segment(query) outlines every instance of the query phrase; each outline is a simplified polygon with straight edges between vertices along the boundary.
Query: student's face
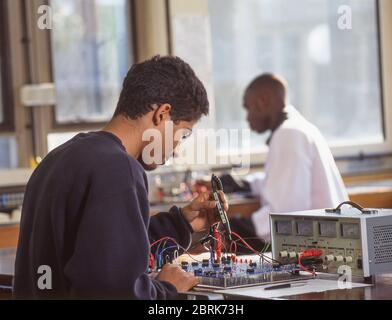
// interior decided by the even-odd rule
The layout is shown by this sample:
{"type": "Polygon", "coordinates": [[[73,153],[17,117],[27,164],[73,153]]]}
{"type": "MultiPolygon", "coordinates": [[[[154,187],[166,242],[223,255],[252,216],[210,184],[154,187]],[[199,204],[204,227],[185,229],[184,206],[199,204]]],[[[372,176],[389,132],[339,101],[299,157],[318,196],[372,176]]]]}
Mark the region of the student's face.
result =
{"type": "MultiPolygon", "coordinates": [[[[159,123],[155,122],[154,130],[155,128],[159,134],[160,138],[155,138],[151,145],[155,147],[151,151],[151,155],[155,161],[147,163],[144,161],[143,157],[139,158],[139,161],[143,166],[145,170],[150,171],[156,169],[158,166],[163,164],[175,155],[175,151],[180,145],[182,141],[191,135],[193,128],[197,121],[179,121],[173,122],[169,116],[165,116],[158,115],[159,123]]],[[[144,148],[149,148],[148,146],[144,148]]]]}
{"type": "Polygon", "coordinates": [[[172,122],[173,126],[173,130],[169,130],[163,134],[163,141],[162,145],[163,151],[163,158],[162,163],[166,163],[169,159],[176,156],[176,152],[183,141],[187,139],[192,133],[193,128],[197,121],[190,121],[192,122],[184,121],[179,121],[177,122],[172,122]]]}
{"type": "Polygon", "coordinates": [[[270,129],[271,125],[271,107],[268,101],[267,95],[262,92],[253,90],[250,90],[245,93],[244,100],[244,107],[247,112],[247,120],[251,129],[258,133],[262,133],[270,129]]]}

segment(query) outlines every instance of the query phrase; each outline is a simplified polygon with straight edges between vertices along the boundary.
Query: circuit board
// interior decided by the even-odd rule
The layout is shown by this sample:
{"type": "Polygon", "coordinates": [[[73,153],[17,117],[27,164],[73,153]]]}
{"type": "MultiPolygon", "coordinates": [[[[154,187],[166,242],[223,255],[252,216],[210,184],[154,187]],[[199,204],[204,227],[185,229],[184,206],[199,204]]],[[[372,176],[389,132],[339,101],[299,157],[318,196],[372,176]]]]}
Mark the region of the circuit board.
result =
{"type": "Polygon", "coordinates": [[[224,259],[220,262],[213,261],[205,259],[201,262],[182,262],[181,266],[183,270],[193,273],[200,280],[199,288],[226,289],[244,287],[290,280],[290,281],[299,280],[311,277],[300,274],[296,264],[280,266],[275,266],[268,263],[247,261],[246,259],[238,261],[233,261],[230,259],[224,259]]]}

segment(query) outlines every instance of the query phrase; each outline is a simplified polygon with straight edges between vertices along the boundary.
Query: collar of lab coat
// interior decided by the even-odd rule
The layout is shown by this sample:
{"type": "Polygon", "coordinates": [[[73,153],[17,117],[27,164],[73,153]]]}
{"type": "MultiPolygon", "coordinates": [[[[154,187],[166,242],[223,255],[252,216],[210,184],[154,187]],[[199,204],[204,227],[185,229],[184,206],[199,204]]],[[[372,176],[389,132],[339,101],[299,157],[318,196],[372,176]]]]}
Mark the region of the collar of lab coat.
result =
{"type": "Polygon", "coordinates": [[[295,117],[301,116],[301,115],[297,109],[292,105],[289,104],[288,106],[287,104],[283,110],[284,116],[282,119],[282,120],[278,126],[272,130],[267,140],[266,139],[266,144],[269,145],[275,131],[286,121],[295,117]]]}

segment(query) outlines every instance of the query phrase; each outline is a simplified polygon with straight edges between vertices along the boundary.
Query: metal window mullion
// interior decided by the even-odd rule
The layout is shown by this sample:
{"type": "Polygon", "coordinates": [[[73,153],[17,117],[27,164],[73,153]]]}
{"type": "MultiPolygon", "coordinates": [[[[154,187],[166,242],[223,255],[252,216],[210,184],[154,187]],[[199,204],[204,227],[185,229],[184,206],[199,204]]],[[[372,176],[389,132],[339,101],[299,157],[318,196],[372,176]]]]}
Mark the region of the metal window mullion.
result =
{"type": "MultiPolygon", "coordinates": [[[[26,24],[28,39],[28,56],[30,79],[33,84],[52,82],[51,71],[50,38],[50,31],[46,29],[39,29],[37,23],[39,15],[37,9],[38,11],[39,6],[48,4],[48,2],[44,0],[29,0],[24,2],[26,15],[26,24]]],[[[42,157],[46,155],[47,151],[47,135],[50,131],[52,122],[51,115],[53,106],[41,106],[32,108],[32,122],[34,146],[34,157],[42,157]]]]}

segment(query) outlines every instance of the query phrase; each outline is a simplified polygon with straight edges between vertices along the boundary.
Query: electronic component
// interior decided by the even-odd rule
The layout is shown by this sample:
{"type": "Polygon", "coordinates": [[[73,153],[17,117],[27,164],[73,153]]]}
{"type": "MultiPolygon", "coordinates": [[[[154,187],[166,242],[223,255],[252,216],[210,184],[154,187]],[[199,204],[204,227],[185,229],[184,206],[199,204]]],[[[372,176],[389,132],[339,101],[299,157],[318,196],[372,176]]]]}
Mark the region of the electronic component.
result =
{"type": "Polygon", "coordinates": [[[216,208],[218,212],[220,219],[220,223],[223,227],[226,232],[225,231],[225,236],[230,240],[228,241],[232,241],[231,233],[231,229],[229,220],[220,200],[219,196],[218,191],[223,191],[223,187],[221,182],[219,178],[215,175],[213,173],[211,179],[212,193],[213,197],[216,203],[216,208]]]}
{"type": "Polygon", "coordinates": [[[364,209],[355,204],[354,207],[323,210],[316,210],[285,213],[270,213],[271,236],[272,242],[272,257],[283,264],[294,264],[301,256],[304,265],[307,259],[311,259],[307,266],[308,269],[327,273],[340,273],[340,266],[347,266],[351,268],[352,275],[368,277],[377,274],[392,272],[392,210],[384,209],[364,209]],[[303,252],[315,248],[320,256],[304,257],[303,252]],[[296,233],[289,232],[291,226],[296,226],[296,233]]]}
{"type": "MultiPolygon", "coordinates": [[[[149,272],[159,272],[163,265],[170,262],[177,263],[185,271],[193,274],[200,279],[198,287],[211,289],[218,288],[234,288],[283,281],[294,281],[311,277],[298,272],[300,271],[299,265],[295,262],[291,264],[281,264],[263,252],[258,252],[253,248],[240,236],[236,233],[232,231],[233,237],[239,238],[232,242],[230,248],[230,253],[225,249],[220,259],[215,259],[213,254],[207,259],[197,260],[191,256],[192,261],[182,258],[178,258],[179,251],[188,252],[172,238],[168,237],[164,237],[153,242],[150,246],[152,250],[150,255],[149,272]],[[240,242],[253,251],[257,255],[236,257],[236,252],[237,242],[240,242]]],[[[289,251],[288,255],[293,254],[297,254],[289,251]]],[[[308,260],[302,262],[307,265],[308,260]]]]}
{"type": "Polygon", "coordinates": [[[243,261],[232,261],[229,259],[226,261],[231,261],[229,266],[225,263],[214,263],[202,266],[202,267],[197,266],[188,269],[187,272],[193,272],[193,274],[199,278],[200,283],[197,287],[202,288],[233,288],[257,285],[267,283],[273,283],[281,281],[294,280],[300,280],[311,277],[310,276],[298,274],[299,269],[297,264],[283,265],[276,265],[264,262],[251,262],[247,263],[243,261]]]}

